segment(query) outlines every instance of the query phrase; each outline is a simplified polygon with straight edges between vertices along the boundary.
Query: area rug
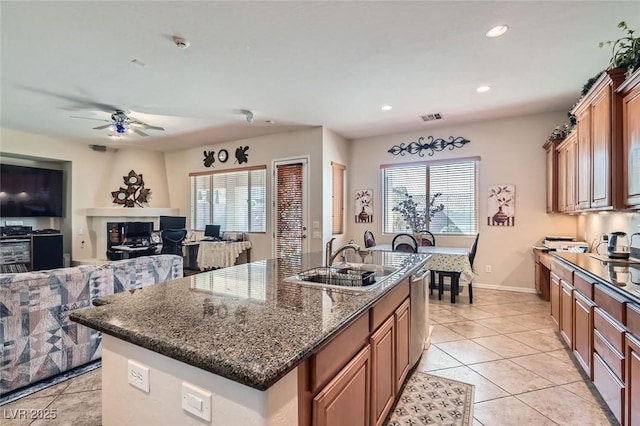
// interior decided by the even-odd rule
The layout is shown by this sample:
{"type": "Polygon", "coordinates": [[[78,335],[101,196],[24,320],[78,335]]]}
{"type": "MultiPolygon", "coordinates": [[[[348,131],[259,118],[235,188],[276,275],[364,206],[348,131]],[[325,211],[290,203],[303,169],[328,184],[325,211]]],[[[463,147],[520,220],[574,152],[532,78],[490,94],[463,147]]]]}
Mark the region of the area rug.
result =
{"type": "Polygon", "coordinates": [[[473,419],[474,389],[473,385],[416,371],[415,370],[406,383],[405,387],[386,426],[404,426],[408,425],[415,426],[421,425],[464,426],[472,425],[473,419]]]}

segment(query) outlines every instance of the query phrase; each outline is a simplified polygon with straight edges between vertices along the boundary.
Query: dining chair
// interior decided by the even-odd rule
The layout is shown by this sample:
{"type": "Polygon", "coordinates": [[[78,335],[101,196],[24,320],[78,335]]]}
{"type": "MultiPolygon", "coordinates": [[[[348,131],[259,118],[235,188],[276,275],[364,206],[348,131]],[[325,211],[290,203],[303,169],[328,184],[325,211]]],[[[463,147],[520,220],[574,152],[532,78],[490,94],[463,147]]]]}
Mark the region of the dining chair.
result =
{"type": "Polygon", "coordinates": [[[367,229],[364,233],[364,244],[365,248],[376,246],[376,243],[374,235],[372,231],[367,229]]]}
{"type": "MultiPolygon", "coordinates": [[[[460,279],[461,273],[453,271],[432,271],[437,275],[438,281],[438,295],[440,300],[444,291],[444,278],[449,277],[451,285],[450,292],[451,290],[451,303],[455,303],[455,297],[460,291],[460,279]]],[[[479,238],[479,233],[477,233],[468,255],[471,268],[473,268],[477,250],[477,246],[479,238]]],[[[468,283],[469,295],[469,301],[471,305],[473,302],[473,295],[472,284],[473,278],[472,276],[468,283]]]]}
{"type": "Polygon", "coordinates": [[[418,243],[414,236],[410,234],[404,233],[400,233],[395,236],[392,241],[392,251],[397,252],[414,253],[418,253],[418,243]]]}
{"type": "Polygon", "coordinates": [[[162,243],[162,247],[161,254],[173,254],[181,256],[183,255],[182,248],[182,244],[185,239],[187,235],[187,229],[166,229],[161,232],[162,243]]]}
{"type": "Polygon", "coordinates": [[[419,242],[418,240],[420,246],[434,246],[436,245],[435,238],[434,234],[427,230],[421,230],[420,232],[419,230],[420,237],[419,242]]]}

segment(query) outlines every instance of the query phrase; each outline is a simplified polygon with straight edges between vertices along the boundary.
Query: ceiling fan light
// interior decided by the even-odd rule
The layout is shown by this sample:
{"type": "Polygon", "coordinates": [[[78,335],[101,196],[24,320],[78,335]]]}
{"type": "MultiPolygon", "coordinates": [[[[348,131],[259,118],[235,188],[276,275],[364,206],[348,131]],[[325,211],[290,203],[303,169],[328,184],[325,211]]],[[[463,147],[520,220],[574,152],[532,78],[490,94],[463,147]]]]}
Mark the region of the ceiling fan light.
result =
{"type": "Polygon", "coordinates": [[[126,132],[126,128],[123,124],[119,123],[115,124],[116,132],[121,134],[126,132]]]}
{"type": "Polygon", "coordinates": [[[113,124],[112,124],[107,128],[111,131],[115,131],[116,129],[115,125],[113,124]]]}

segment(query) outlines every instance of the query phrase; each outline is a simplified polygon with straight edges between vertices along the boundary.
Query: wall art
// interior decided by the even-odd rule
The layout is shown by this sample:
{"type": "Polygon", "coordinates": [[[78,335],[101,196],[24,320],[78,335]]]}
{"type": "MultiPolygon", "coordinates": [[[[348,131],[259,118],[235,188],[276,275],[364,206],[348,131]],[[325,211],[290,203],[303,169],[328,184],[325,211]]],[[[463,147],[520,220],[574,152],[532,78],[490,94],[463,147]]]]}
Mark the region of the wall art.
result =
{"type": "Polygon", "coordinates": [[[493,185],[489,186],[488,194],[487,225],[490,226],[514,226],[515,222],[515,186],[508,184],[506,185],[493,185]]]}
{"type": "Polygon", "coordinates": [[[356,190],[355,195],[355,223],[369,223],[373,222],[373,189],[363,189],[361,190],[356,190]]]}
{"type": "Polygon", "coordinates": [[[114,204],[123,205],[123,207],[136,207],[134,206],[144,207],[142,203],[148,203],[148,198],[151,193],[151,189],[145,187],[145,185],[142,174],[138,174],[132,169],[127,176],[123,176],[123,180],[126,187],[120,187],[119,190],[111,192],[114,204]]]}
{"type": "Polygon", "coordinates": [[[394,146],[387,151],[394,155],[417,154],[421,157],[425,156],[423,151],[427,151],[428,155],[431,156],[436,152],[442,151],[447,148],[452,151],[455,148],[460,148],[471,142],[463,137],[456,137],[450,136],[448,141],[441,138],[436,139],[432,136],[427,136],[428,142],[424,142],[424,137],[420,137],[417,141],[411,142],[408,144],[402,143],[394,146]]]}

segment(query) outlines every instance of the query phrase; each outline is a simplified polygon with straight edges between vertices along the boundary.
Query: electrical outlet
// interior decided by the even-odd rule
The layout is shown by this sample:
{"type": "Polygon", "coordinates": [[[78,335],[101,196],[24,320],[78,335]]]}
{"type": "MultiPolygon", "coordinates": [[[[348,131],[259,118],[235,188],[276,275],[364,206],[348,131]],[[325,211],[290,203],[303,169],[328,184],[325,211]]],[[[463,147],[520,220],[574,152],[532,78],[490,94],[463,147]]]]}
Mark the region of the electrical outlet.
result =
{"type": "Polygon", "coordinates": [[[198,388],[191,384],[186,382],[182,382],[182,408],[186,411],[208,422],[211,420],[211,393],[199,388],[198,388]]]}
{"type": "Polygon", "coordinates": [[[491,273],[492,271],[492,266],[490,265],[485,265],[485,272],[487,273],[491,273]]]}
{"type": "Polygon", "coordinates": [[[128,383],[148,393],[150,389],[149,388],[149,368],[135,362],[136,361],[128,360],[128,383]]]}

